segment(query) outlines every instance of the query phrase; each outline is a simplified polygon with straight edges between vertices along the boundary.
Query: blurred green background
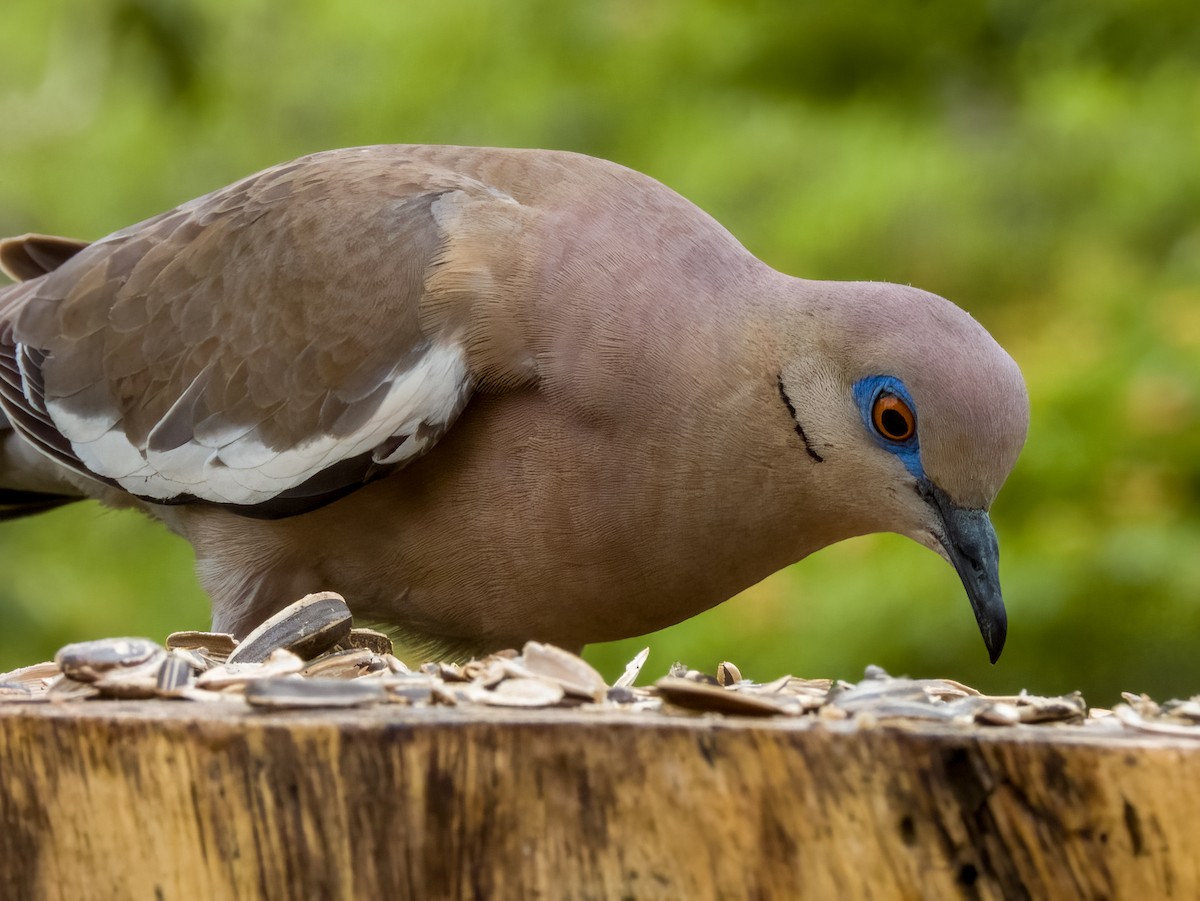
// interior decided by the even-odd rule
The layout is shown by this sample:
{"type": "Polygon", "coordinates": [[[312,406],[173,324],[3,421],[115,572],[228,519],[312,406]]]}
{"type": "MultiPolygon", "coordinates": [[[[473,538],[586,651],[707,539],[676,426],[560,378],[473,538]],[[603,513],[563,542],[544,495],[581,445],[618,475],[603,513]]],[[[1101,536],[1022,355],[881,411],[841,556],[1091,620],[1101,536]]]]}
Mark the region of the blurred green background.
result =
{"type": "MultiPolygon", "coordinates": [[[[707,209],[771,266],[805,277],[909,282],[956,300],[983,322],[1023,365],[1032,395],[1033,425],[1025,454],[995,507],[1010,616],[1009,644],[1000,665],[991,668],[954,571],[931,553],[897,536],[869,536],[828,549],[692,621],[645,638],[591,648],[587,655],[611,676],[645,643],[653,648],[646,674],[657,676],[676,658],[708,670],[727,657],[760,680],[786,673],[858,678],[867,662],[912,675],[950,675],[991,691],[1085,692],[1093,703],[1112,704],[1121,689],[1184,696],[1200,692],[1200,15],[1184,0],[1046,2],[747,2],[743,0],[552,0],[367,2],[243,0],[7,0],[0,29],[0,234],[39,231],[92,239],[264,167],[317,149],[389,141],[556,147],[610,158],[655,176],[707,209]]],[[[208,607],[191,574],[191,550],[150,521],[85,504],[0,527],[0,670],[45,659],[67,640],[204,627],[208,607]]]]}

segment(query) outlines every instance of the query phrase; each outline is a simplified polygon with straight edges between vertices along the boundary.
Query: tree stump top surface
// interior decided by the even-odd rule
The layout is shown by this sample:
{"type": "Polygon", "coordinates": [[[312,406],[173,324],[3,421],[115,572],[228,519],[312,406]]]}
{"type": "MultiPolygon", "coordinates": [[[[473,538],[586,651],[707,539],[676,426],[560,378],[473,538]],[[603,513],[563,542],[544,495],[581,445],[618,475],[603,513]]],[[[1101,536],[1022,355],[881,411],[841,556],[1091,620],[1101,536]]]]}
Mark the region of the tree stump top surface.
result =
{"type": "Polygon", "coordinates": [[[69,703],[0,703],[0,725],[10,721],[46,721],[66,724],[79,723],[81,728],[106,727],[136,729],[151,727],[167,730],[202,731],[214,734],[280,729],[318,733],[331,731],[357,736],[373,733],[431,730],[450,732],[476,727],[546,730],[629,730],[703,732],[726,731],[792,735],[819,734],[829,741],[854,740],[877,733],[915,741],[1053,745],[1110,748],[1172,749],[1185,754],[1200,754],[1200,729],[1193,737],[1058,723],[1008,726],[964,725],[915,719],[865,723],[861,720],[829,720],[811,717],[760,717],[672,710],[665,712],[627,712],[619,709],[571,708],[537,709],[478,707],[380,705],[358,709],[260,710],[220,703],[189,703],[156,699],[138,700],[98,700],[69,703]]]}
{"type": "Polygon", "coordinates": [[[584,711],[378,707],[361,710],[254,712],[213,704],[154,701],[0,704],[0,856],[6,863],[3,890],[12,897],[412,897],[644,898],[771,897],[856,898],[1193,897],[1200,893],[1196,823],[1200,821],[1200,743],[1185,738],[1065,726],[963,727],[934,724],[868,727],[852,721],[584,711]]]}

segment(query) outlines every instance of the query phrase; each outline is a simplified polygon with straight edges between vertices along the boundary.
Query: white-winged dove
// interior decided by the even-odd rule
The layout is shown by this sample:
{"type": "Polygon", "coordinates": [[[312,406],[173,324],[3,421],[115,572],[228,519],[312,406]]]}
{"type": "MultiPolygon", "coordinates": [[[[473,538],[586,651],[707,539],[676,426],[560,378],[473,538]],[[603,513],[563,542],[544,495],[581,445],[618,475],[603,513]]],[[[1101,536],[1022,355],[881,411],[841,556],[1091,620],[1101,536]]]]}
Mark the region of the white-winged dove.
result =
{"type": "Polygon", "coordinates": [[[1007,632],[989,507],[1026,439],[1029,404],[1018,366],[968,314],[937,296],[894,284],[809,281],[784,275],[763,264],[708,215],[655,180],[610,162],[562,152],[422,146],[379,146],[320,153],[275,167],[90,244],[32,234],[0,243],[0,264],[21,283],[0,290],[0,406],[8,421],[0,446],[0,495],[10,518],[85,496],[146,511],[192,543],[217,627],[240,635],[305,592],[336,589],[359,617],[389,623],[430,644],[479,652],[537,638],[569,647],[656,630],[708,608],[781,568],[841,539],[877,531],[900,532],[941,553],[959,571],[993,661],[1007,632]]]}

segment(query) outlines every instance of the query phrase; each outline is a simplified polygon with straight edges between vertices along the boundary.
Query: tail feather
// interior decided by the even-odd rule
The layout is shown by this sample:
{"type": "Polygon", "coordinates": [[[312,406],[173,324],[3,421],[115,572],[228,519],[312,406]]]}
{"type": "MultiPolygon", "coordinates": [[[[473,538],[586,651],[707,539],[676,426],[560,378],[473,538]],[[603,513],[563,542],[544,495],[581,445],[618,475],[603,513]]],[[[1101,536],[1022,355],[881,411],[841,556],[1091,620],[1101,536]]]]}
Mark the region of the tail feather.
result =
{"type": "MultiPolygon", "coordinates": [[[[0,411],[0,523],[44,512],[83,499],[62,477],[61,470],[49,459],[36,451],[14,432],[6,416],[0,411]]],[[[52,236],[29,234],[0,240],[0,271],[16,281],[30,281],[52,272],[88,246],[87,242],[52,236]]],[[[18,296],[5,289],[0,292],[12,302],[19,302],[18,296]]]]}
{"type": "Polygon", "coordinates": [[[76,487],[63,478],[61,467],[35,449],[13,431],[5,416],[0,411],[0,522],[21,518],[47,511],[85,498],[76,487]]]}
{"type": "Polygon", "coordinates": [[[15,281],[25,281],[42,276],[54,270],[88,246],[88,242],[53,236],[29,234],[0,240],[0,270],[15,281]]]}
{"type": "Polygon", "coordinates": [[[0,523],[45,512],[82,499],[80,497],[14,489],[0,489],[0,523]]]}

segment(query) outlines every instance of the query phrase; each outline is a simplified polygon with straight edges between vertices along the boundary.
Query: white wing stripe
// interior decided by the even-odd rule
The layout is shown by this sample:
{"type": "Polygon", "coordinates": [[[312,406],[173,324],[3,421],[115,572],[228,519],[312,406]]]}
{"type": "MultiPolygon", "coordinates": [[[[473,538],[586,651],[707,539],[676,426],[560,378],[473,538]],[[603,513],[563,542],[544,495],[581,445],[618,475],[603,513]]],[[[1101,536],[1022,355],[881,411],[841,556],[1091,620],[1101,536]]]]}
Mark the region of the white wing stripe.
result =
{"type": "Polygon", "coordinates": [[[40,374],[34,379],[31,375],[29,364],[31,362],[28,351],[27,346],[20,342],[16,342],[14,350],[14,355],[17,365],[21,382],[21,387],[23,395],[34,411],[43,415],[48,415],[42,400],[33,389],[33,384],[40,384],[40,374]]]}
{"type": "MultiPolygon", "coordinates": [[[[438,429],[448,424],[458,410],[467,387],[468,373],[464,349],[458,344],[433,345],[412,368],[392,374],[387,394],[373,417],[352,433],[339,437],[322,433],[283,451],[270,448],[259,439],[257,430],[207,425],[204,443],[194,439],[167,451],[152,451],[133,445],[118,424],[95,437],[99,417],[81,416],[52,401],[48,405],[48,414],[85,466],[138,496],[167,500],[184,493],[217,503],[258,504],[304,482],[337,461],[365,454],[396,436],[413,435],[423,423],[438,429]],[[223,436],[231,439],[228,444],[212,447],[223,436]]],[[[422,442],[410,438],[382,462],[395,463],[409,458],[423,450],[422,442]]]]}

